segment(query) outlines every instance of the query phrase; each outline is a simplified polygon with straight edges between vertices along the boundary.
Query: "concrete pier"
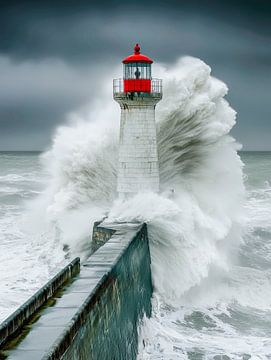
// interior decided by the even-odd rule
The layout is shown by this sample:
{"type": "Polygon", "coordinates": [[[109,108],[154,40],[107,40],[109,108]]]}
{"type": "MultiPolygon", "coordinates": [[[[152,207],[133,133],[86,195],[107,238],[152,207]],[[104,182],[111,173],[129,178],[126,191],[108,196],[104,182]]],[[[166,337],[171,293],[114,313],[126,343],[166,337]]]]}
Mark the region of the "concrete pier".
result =
{"type": "Polygon", "coordinates": [[[71,263],[66,266],[41,288],[27,301],[21,306],[3,322],[0,326],[0,350],[2,345],[9,340],[15,333],[21,329],[24,324],[28,322],[35,313],[47,302],[53,297],[60,288],[72,279],[75,275],[79,273],[80,269],[80,259],[76,257],[71,263]]]}
{"type": "Polygon", "coordinates": [[[151,313],[151,305],[152,287],[147,229],[145,224],[103,224],[97,225],[101,233],[103,228],[112,233],[111,238],[92,255],[81,267],[80,274],[76,277],[75,281],[68,286],[60,296],[54,298],[54,303],[43,311],[35,322],[24,326],[20,331],[20,335],[10,343],[5,344],[0,353],[0,357],[12,360],[36,360],[40,359],[87,360],[92,359],[96,360],[128,359],[135,360],[137,356],[138,342],[138,327],[144,315],[149,317],[151,313]]]}

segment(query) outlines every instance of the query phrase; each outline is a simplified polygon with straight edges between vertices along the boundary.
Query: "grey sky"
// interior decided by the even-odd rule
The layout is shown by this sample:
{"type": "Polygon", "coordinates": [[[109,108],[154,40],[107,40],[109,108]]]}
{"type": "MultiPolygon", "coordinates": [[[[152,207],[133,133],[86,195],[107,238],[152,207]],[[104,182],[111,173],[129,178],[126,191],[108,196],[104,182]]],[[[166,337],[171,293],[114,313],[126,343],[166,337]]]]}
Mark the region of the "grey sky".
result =
{"type": "Polygon", "coordinates": [[[100,86],[99,78],[112,71],[112,77],[116,76],[113,70],[123,57],[129,54],[135,42],[140,42],[145,52],[157,61],[172,63],[181,55],[191,55],[201,58],[212,67],[213,75],[225,81],[230,89],[228,97],[231,104],[238,112],[238,122],[232,133],[248,150],[271,150],[270,92],[271,72],[271,7],[268,0],[226,1],[205,0],[199,1],[125,1],[48,1],[11,1],[1,2],[0,21],[0,150],[22,150],[43,149],[49,146],[51,136],[55,128],[64,121],[68,113],[88,104],[91,100],[94,89],[100,86]]]}

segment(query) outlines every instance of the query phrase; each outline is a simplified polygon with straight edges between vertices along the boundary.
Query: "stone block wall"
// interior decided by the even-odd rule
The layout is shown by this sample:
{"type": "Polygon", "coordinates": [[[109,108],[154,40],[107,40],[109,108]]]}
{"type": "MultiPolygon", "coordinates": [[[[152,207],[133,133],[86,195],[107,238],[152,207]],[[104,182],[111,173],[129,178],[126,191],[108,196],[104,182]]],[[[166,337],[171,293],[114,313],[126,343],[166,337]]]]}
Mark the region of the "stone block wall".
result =
{"type": "Polygon", "coordinates": [[[121,106],[120,134],[119,147],[119,161],[117,189],[120,194],[133,193],[146,190],[159,191],[159,171],[156,134],[155,111],[155,106],[158,100],[152,97],[136,98],[128,101],[126,97],[123,99],[117,99],[121,106]]]}
{"type": "Polygon", "coordinates": [[[102,221],[97,221],[94,223],[93,230],[91,248],[91,253],[93,253],[97,250],[109,240],[115,232],[115,231],[116,230],[105,227],[102,227],[101,225],[102,221]]]}

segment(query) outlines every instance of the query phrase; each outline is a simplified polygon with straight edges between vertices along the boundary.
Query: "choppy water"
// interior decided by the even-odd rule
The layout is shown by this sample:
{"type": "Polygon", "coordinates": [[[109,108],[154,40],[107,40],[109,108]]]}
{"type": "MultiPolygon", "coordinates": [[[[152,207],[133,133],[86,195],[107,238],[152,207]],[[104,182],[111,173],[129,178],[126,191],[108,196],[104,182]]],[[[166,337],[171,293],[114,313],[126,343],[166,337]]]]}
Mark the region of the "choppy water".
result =
{"type": "Polygon", "coordinates": [[[45,233],[35,232],[35,222],[31,222],[32,216],[31,212],[28,215],[28,206],[29,202],[38,196],[46,183],[47,175],[40,163],[39,153],[33,152],[0,152],[0,322],[5,318],[27,299],[59,268],[60,264],[64,263],[63,254],[56,249],[55,254],[51,252],[55,245],[48,243],[45,233]]]}
{"type": "MultiPolygon", "coordinates": [[[[155,348],[160,350],[150,358],[163,359],[163,352],[169,351],[171,355],[164,358],[179,359],[183,353],[184,344],[188,349],[189,359],[204,359],[204,353],[225,354],[229,353],[229,358],[245,359],[252,355],[256,359],[270,358],[271,354],[271,214],[271,152],[249,152],[240,154],[245,166],[244,170],[247,198],[245,205],[247,212],[247,219],[243,244],[239,248],[236,264],[224,280],[219,279],[215,286],[207,289],[206,293],[198,294],[195,305],[188,300],[183,303],[180,309],[174,311],[168,306],[158,310],[164,316],[158,321],[160,328],[155,324],[160,339],[155,341],[155,348]],[[233,357],[232,353],[240,353],[244,355],[233,357]]],[[[2,320],[39,287],[58,267],[61,263],[52,264],[43,241],[34,237],[32,232],[27,236],[24,226],[25,201],[39,195],[46,179],[46,173],[41,169],[38,153],[0,153],[0,293],[0,315],[2,320]]],[[[150,356],[153,350],[151,345],[145,357],[150,356]]]]}
{"type": "Polygon", "coordinates": [[[238,146],[229,133],[235,122],[235,113],[224,98],[227,92],[226,85],[210,76],[210,68],[198,59],[186,58],[180,60],[169,70],[160,65],[159,70],[164,81],[164,99],[157,108],[159,165],[162,190],[160,195],[150,193],[140,194],[123,202],[116,200],[117,141],[119,112],[108,93],[103,99],[108,99],[102,109],[93,111],[89,119],[80,119],[57,130],[50,153],[43,157],[42,167],[35,153],[0,153],[0,320],[2,320],[30,295],[72,255],[87,256],[92,222],[106,213],[111,221],[144,221],[148,223],[154,288],[153,316],[141,326],[139,359],[241,360],[250,359],[271,359],[271,269],[271,224],[271,153],[243,153],[245,190],[243,186],[242,163],[236,153],[238,146]],[[69,253],[63,251],[63,245],[68,245],[69,253]]]}
{"type": "MultiPolygon", "coordinates": [[[[241,157],[244,165],[244,176],[247,192],[244,206],[243,241],[236,249],[236,253],[228,270],[220,273],[212,273],[197,286],[184,293],[179,302],[179,306],[171,306],[162,302],[158,293],[154,300],[154,317],[147,321],[142,331],[143,342],[140,359],[189,359],[193,360],[206,359],[224,360],[229,359],[271,359],[271,210],[271,152],[242,152],[241,157]]],[[[180,281],[184,280],[180,273],[180,281]]]]}

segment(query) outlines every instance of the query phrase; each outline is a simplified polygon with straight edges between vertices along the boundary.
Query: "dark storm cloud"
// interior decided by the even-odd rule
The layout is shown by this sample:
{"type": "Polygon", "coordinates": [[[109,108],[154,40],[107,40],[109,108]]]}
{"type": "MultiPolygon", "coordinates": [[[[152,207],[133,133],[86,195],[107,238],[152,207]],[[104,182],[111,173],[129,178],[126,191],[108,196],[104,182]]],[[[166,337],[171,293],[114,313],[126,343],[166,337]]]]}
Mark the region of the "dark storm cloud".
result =
{"type": "Polygon", "coordinates": [[[95,95],[99,90],[99,83],[96,77],[103,78],[99,73],[107,73],[102,66],[96,66],[95,69],[89,68],[75,68],[68,65],[59,60],[52,59],[35,62],[31,61],[13,62],[8,58],[0,56],[0,77],[1,81],[0,94],[0,139],[1,149],[9,150],[16,149],[25,149],[29,150],[38,149],[42,149],[47,146],[52,133],[57,125],[65,120],[66,114],[91,101],[94,93],[95,95]]]}
{"type": "Polygon", "coordinates": [[[234,133],[247,148],[269,147],[269,140],[263,135],[271,131],[269,111],[269,98],[271,51],[270,2],[261,0],[229,1],[158,1],[74,1],[65,0],[53,1],[13,1],[1,2],[0,21],[0,149],[17,148],[37,149],[46,146],[55,127],[64,120],[66,114],[88,103],[95,88],[99,86],[98,77],[110,72],[121,59],[130,52],[134,42],[140,41],[144,50],[156,60],[172,63],[180,56],[188,54],[199,57],[212,66],[214,75],[228,83],[230,88],[229,99],[239,113],[239,120],[234,133]]]}
{"type": "MultiPolygon", "coordinates": [[[[231,1],[203,1],[175,1],[171,0],[165,1],[102,1],[68,1],[45,1],[12,1],[2,6],[0,14],[1,31],[0,36],[0,51],[18,58],[53,56],[65,58],[65,61],[89,61],[103,56],[116,55],[112,50],[122,51],[127,50],[127,43],[119,41],[125,38],[136,38],[144,32],[144,36],[151,32],[151,44],[154,50],[166,44],[161,42],[160,36],[164,39],[163,32],[173,21],[175,30],[171,31],[174,39],[177,31],[182,29],[181,22],[198,22],[198,17],[216,21],[229,23],[237,27],[241,27],[261,36],[270,36],[271,31],[270,24],[270,2],[261,0],[231,1]]],[[[171,47],[169,52],[161,52],[159,57],[163,60],[168,60],[179,54],[177,49],[171,47]]],[[[188,37],[187,41],[193,40],[188,37]]]]}

